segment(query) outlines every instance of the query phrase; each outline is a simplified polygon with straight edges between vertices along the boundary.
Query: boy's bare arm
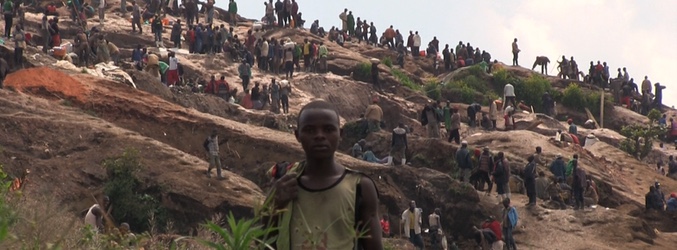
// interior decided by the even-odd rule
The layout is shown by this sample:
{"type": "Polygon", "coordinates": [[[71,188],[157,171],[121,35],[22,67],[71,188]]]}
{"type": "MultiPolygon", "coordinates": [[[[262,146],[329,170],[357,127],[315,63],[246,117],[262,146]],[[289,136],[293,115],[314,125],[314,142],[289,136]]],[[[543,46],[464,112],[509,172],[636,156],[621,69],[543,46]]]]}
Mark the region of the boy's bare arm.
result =
{"type": "Polygon", "coordinates": [[[360,220],[368,231],[360,241],[363,248],[366,249],[383,250],[382,241],[382,235],[378,213],[378,203],[379,203],[377,191],[374,182],[367,177],[362,177],[361,184],[361,193],[363,198],[361,206],[359,207],[361,216],[360,220]]]}

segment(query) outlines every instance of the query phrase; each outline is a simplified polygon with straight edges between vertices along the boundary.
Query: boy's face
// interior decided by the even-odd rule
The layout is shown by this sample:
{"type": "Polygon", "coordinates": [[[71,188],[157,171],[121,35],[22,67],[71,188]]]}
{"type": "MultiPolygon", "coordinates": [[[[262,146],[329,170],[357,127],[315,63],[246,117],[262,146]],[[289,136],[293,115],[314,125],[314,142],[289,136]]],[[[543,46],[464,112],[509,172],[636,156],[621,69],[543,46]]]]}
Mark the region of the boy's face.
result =
{"type": "Polygon", "coordinates": [[[298,122],[298,129],[295,133],[297,139],[301,144],[307,156],[313,158],[327,158],[333,156],[338,146],[341,136],[341,131],[339,127],[339,122],[337,113],[331,110],[325,109],[307,109],[302,112],[298,122]]]}

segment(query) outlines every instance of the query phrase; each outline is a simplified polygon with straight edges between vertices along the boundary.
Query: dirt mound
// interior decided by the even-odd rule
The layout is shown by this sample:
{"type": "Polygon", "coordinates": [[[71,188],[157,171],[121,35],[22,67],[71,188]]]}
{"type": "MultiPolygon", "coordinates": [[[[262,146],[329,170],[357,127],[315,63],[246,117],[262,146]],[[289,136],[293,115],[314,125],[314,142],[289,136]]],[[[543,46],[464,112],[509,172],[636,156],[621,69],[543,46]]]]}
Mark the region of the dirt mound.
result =
{"type": "Polygon", "coordinates": [[[7,131],[0,139],[1,148],[0,159],[8,173],[17,174],[26,169],[31,170],[31,181],[26,188],[27,196],[32,192],[41,193],[47,191],[57,199],[69,202],[74,211],[80,211],[91,204],[92,195],[100,194],[106,175],[104,168],[100,165],[103,160],[120,155],[125,149],[138,149],[143,166],[137,176],[145,188],[139,192],[151,192],[168,209],[182,233],[186,233],[216,212],[225,213],[232,212],[241,216],[251,216],[253,208],[263,197],[260,189],[251,182],[230,172],[225,171],[226,180],[206,179],[204,172],[208,164],[199,157],[192,156],[153,139],[104,121],[78,109],[61,105],[42,99],[0,90],[0,130],[7,131]]]}
{"type": "Polygon", "coordinates": [[[20,91],[26,91],[50,98],[50,95],[65,99],[74,99],[85,103],[89,94],[89,90],[79,82],[63,72],[46,67],[39,67],[37,68],[30,68],[22,70],[9,74],[5,80],[5,85],[20,91]]]}

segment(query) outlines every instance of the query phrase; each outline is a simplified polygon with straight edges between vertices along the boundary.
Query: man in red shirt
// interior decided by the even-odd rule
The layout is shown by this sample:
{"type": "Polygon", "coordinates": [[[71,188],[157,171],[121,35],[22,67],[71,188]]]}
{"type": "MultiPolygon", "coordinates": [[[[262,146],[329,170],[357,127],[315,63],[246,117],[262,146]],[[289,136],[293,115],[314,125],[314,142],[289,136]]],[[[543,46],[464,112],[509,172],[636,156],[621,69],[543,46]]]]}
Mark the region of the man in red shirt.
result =
{"type": "Polygon", "coordinates": [[[501,230],[500,223],[496,220],[494,216],[489,216],[489,218],[482,224],[481,228],[484,229],[489,229],[493,231],[497,238],[497,240],[502,240],[502,232],[501,230]]]}
{"type": "Polygon", "coordinates": [[[496,236],[496,241],[492,244],[491,249],[503,249],[502,234],[502,232],[500,222],[497,221],[494,216],[489,216],[489,217],[481,226],[482,229],[490,229],[496,236]]]}

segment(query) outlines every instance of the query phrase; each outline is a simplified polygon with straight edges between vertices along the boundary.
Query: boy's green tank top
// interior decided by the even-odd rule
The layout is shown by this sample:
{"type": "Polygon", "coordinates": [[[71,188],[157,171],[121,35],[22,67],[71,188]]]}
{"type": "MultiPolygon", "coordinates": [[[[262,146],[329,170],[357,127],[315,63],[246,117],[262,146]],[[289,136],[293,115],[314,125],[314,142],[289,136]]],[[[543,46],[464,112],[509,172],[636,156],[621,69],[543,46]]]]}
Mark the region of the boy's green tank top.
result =
{"type": "MultiPolygon", "coordinates": [[[[334,184],[324,190],[310,190],[299,184],[298,198],[288,204],[278,221],[279,230],[276,245],[278,250],[313,249],[328,249],[347,250],[356,249],[357,245],[356,216],[358,187],[362,179],[363,174],[347,168],[342,177],[334,184]]],[[[302,162],[295,164],[287,173],[302,173],[306,164],[302,162]]]]}

